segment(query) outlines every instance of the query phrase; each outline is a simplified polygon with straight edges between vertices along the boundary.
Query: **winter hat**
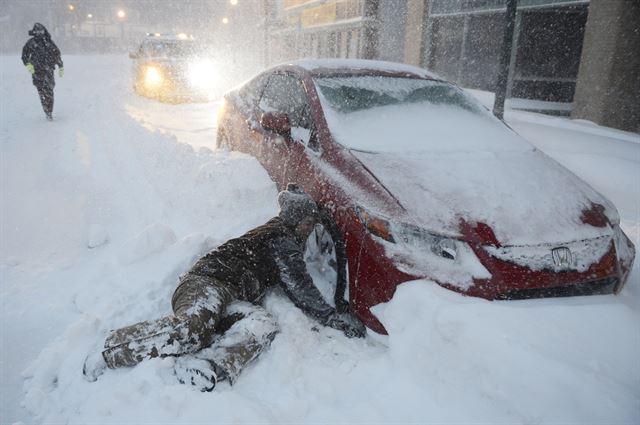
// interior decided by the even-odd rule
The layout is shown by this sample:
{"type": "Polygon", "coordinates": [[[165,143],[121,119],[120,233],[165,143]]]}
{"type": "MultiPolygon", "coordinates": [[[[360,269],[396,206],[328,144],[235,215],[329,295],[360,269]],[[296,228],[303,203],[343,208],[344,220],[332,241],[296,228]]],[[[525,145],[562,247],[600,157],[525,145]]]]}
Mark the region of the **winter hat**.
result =
{"type": "Polygon", "coordinates": [[[31,36],[43,36],[49,38],[50,36],[47,30],[43,25],[39,23],[35,23],[33,27],[28,33],[31,36]]]}
{"type": "Polygon", "coordinates": [[[318,207],[311,197],[303,191],[294,183],[289,183],[286,190],[279,193],[278,197],[278,201],[280,208],[279,216],[287,225],[294,226],[303,220],[306,216],[314,216],[318,214],[318,207]]]}

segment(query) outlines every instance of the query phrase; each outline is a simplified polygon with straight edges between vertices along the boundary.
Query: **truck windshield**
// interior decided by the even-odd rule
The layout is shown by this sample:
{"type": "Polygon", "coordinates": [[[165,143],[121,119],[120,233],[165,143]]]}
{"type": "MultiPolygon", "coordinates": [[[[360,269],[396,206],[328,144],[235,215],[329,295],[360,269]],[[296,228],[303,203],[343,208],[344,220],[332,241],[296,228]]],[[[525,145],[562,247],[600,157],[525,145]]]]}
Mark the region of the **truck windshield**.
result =
{"type": "Polygon", "coordinates": [[[197,54],[195,43],[188,41],[164,41],[156,40],[154,41],[144,43],[141,49],[143,56],[152,57],[164,57],[168,58],[175,57],[179,58],[184,57],[192,56],[197,54]]]}

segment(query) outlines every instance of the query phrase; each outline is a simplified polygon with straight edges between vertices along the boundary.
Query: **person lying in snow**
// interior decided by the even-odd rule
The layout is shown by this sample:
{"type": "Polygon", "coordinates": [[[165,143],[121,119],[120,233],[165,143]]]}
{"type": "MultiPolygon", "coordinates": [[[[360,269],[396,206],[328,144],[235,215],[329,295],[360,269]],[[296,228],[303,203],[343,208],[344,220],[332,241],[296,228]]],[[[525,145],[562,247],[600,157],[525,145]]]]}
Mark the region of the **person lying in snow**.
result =
{"type": "MultiPolygon", "coordinates": [[[[142,322],[113,331],[105,341],[104,348],[89,355],[84,365],[83,373],[88,380],[94,381],[108,368],[131,367],[146,359],[158,357],[177,356],[174,368],[180,382],[193,384],[202,391],[211,391],[219,380],[228,380],[232,385],[243,368],[269,347],[279,328],[274,319],[259,303],[269,287],[280,286],[297,307],[323,324],[342,331],[349,337],[363,337],[365,332],[364,325],[348,311],[348,306],[336,295],[336,309],[329,305],[323,298],[307,271],[304,256],[306,240],[316,224],[321,222],[334,236],[337,251],[344,248],[334,223],[326,214],[321,214],[312,198],[290,183],[285,191],[279,193],[280,214],[266,223],[237,238],[228,241],[198,260],[192,268],[182,276],[172,298],[173,315],[156,320],[142,322]]],[[[337,288],[345,287],[345,264],[339,264],[337,288]]]]}

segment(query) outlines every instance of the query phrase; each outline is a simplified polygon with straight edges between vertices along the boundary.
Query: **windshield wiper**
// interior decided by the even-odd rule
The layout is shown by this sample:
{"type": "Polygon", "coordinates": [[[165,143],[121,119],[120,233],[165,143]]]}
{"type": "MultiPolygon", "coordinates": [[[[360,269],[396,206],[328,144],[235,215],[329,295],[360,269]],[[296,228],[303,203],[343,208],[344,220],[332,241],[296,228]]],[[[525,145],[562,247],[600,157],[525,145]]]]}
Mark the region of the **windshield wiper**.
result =
{"type": "Polygon", "coordinates": [[[352,148],[348,148],[349,150],[359,152],[371,154],[379,154],[379,152],[372,151],[360,149],[352,148]]]}

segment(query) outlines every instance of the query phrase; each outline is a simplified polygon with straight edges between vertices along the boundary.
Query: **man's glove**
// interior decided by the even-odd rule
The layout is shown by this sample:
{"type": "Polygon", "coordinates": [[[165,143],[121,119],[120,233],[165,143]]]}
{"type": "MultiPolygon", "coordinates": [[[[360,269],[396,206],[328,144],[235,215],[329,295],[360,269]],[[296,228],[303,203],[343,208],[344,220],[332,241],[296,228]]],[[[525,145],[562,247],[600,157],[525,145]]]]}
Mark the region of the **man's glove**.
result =
{"type": "Polygon", "coordinates": [[[33,65],[31,63],[27,63],[26,66],[27,71],[31,74],[34,74],[35,70],[33,65]]]}
{"type": "Polygon", "coordinates": [[[336,312],[327,318],[325,325],[344,332],[345,335],[350,338],[357,337],[364,337],[366,330],[362,322],[350,313],[338,313],[336,312]]]}
{"type": "Polygon", "coordinates": [[[64,69],[63,67],[59,67],[59,77],[61,77],[61,79],[64,75],[64,69]]]}

